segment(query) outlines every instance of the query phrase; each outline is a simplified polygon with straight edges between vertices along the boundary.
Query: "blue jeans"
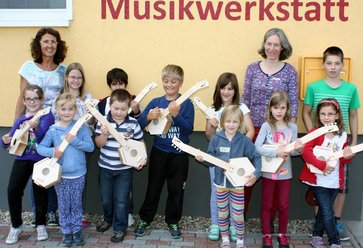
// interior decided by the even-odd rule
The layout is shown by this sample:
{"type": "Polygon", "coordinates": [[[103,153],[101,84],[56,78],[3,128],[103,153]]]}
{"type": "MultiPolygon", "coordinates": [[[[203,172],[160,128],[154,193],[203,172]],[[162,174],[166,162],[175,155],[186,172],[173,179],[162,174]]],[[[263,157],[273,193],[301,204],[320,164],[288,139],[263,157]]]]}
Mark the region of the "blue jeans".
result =
{"type": "Polygon", "coordinates": [[[129,198],[132,182],[132,169],[118,170],[111,170],[99,167],[99,178],[101,199],[104,213],[104,221],[108,223],[112,223],[113,229],[115,231],[120,231],[125,232],[128,226],[128,220],[129,198]]]}
{"type": "Polygon", "coordinates": [[[336,222],[334,216],[333,204],[338,193],[339,189],[324,188],[325,187],[313,186],[312,189],[319,206],[318,212],[316,216],[316,220],[314,225],[313,236],[318,236],[322,237],[325,229],[327,234],[329,243],[330,245],[335,244],[340,244],[340,241],[337,229],[336,228],[336,222]]]}

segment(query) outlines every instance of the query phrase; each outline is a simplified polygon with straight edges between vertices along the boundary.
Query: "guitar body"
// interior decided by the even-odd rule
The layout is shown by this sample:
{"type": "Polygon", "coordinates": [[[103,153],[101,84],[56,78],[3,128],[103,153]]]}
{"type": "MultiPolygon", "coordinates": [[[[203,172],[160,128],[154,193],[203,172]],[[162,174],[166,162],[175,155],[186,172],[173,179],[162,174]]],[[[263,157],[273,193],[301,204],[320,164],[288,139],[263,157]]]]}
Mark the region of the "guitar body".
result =
{"type": "Polygon", "coordinates": [[[118,150],[120,157],[121,163],[127,165],[131,166],[136,168],[140,166],[141,164],[147,157],[145,144],[142,142],[136,140],[130,139],[129,139],[125,142],[127,142],[127,147],[121,146],[118,150]]]}
{"type": "MultiPolygon", "coordinates": [[[[279,157],[273,157],[261,156],[261,161],[262,165],[261,170],[262,172],[275,173],[279,170],[284,163],[285,161],[283,158],[279,157]]],[[[276,149],[277,147],[277,145],[263,145],[263,147],[267,148],[276,149]]]]}
{"type": "MultiPolygon", "coordinates": [[[[313,153],[317,159],[322,160],[320,161],[325,161],[333,154],[333,150],[330,148],[319,146],[315,146],[313,149],[313,153]]],[[[325,174],[321,170],[310,164],[307,164],[308,167],[311,172],[317,174],[325,174]]]]}
{"type": "Polygon", "coordinates": [[[254,166],[251,163],[248,158],[244,157],[239,157],[241,158],[234,158],[229,160],[229,168],[225,170],[224,174],[225,174],[226,178],[230,181],[233,186],[238,187],[242,187],[246,184],[247,178],[246,180],[246,176],[252,174],[255,170],[254,166]]]}
{"type": "Polygon", "coordinates": [[[27,133],[24,135],[22,135],[23,132],[19,129],[18,129],[14,132],[9,148],[9,153],[13,155],[20,156],[22,155],[26,148],[28,143],[28,133],[27,133]]]}
{"type": "Polygon", "coordinates": [[[34,164],[33,173],[32,177],[35,183],[45,188],[49,188],[60,182],[62,173],[62,167],[58,164],[56,159],[50,158],[44,158],[44,159],[34,164]]]}
{"type": "Polygon", "coordinates": [[[158,118],[151,121],[146,128],[151,135],[157,135],[166,134],[168,131],[172,123],[172,120],[170,116],[169,115],[165,117],[162,116],[158,118]]]}

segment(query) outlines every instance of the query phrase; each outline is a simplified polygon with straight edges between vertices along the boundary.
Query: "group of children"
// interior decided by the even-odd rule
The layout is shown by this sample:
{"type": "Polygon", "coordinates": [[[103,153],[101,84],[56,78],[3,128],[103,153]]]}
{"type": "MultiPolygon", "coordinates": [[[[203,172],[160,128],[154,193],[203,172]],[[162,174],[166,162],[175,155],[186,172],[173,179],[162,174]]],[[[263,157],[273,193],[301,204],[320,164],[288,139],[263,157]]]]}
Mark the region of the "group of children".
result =
{"type": "MultiPolygon", "coordinates": [[[[312,174],[305,163],[300,179],[312,188],[319,207],[316,217],[311,244],[315,248],[323,247],[322,236],[325,229],[331,247],[341,247],[334,219],[332,204],[343,183],[345,164],[349,163],[353,155],[348,145],[348,139],[344,127],[343,115],[346,114],[338,99],[330,98],[319,99],[316,105],[316,115],[309,132],[324,125],[335,123],[339,126],[339,131],[326,134],[304,145],[297,136],[297,125],[291,121],[289,99],[284,92],[273,92],[266,110],[266,120],[259,131],[255,144],[251,141],[255,134],[248,108],[241,102],[237,78],[233,73],[223,73],[219,78],[214,91],[212,109],[215,113],[215,118],[207,119],[205,135],[209,141],[208,153],[225,161],[233,158],[247,157],[255,167],[255,173],[246,176],[246,186],[251,186],[262,176],[261,220],[264,248],[273,248],[270,223],[273,204],[273,196],[278,196],[276,200],[279,213],[279,229],[278,242],[280,248],[289,248],[287,232],[290,186],[292,171],[290,155],[302,155],[303,159],[323,171],[324,175],[312,174]],[[316,159],[313,153],[313,147],[318,146],[332,147],[334,151],[344,150],[344,157],[337,161],[335,165],[316,159]],[[284,165],[275,173],[261,172],[261,156],[284,158],[284,165]],[[291,153],[285,150],[285,146],[295,141],[294,149],[291,153]],[[277,144],[275,149],[266,149],[263,144],[277,144]]],[[[15,244],[21,231],[21,199],[27,180],[31,175],[34,163],[45,157],[57,157],[63,168],[61,182],[55,186],[58,198],[60,224],[64,237],[62,242],[64,246],[84,245],[81,231],[82,213],[82,196],[87,168],[85,153],[94,151],[92,133],[87,126],[83,126],[75,136],[67,134],[84,111],[84,70],[75,68],[67,70],[66,83],[63,92],[55,101],[56,121],[52,114],[45,115],[35,122],[29,121],[34,114],[42,108],[43,96],[41,88],[30,85],[24,90],[24,101],[27,111],[14,125],[9,134],[2,137],[2,145],[7,148],[15,131],[28,121],[31,126],[29,134],[31,138],[26,151],[15,160],[9,182],[8,192],[9,206],[12,224],[6,243],[15,244]],[[64,153],[59,150],[59,145],[64,138],[70,143],[64,153]]],[[[189,137],[193,131],[194,117],[194,107],[189,99],[178,105],[175,100],[179,98],[184,78],[183,68],[176,65],[168,65],[162,69],[161,77],[165,95],[155,98],[141,112],[139,105],[132,101],[133,97],[126,91],[127,75],[122,69],[115,69],[108,74],[107,83],[112,91],[111,95],[99,103],[98,109],[111,125],[127,139],[143,140],[143,129],[151,122],[158,119],[162,114],[163,109],[168,109],[172,123],[167,133],[154,136],[153,145],[148,161],[149,167],[148,182],[145,199],[139,212],[140,218],[133,233],[138,237],[143,236],[155,217],[163,185],[166,180],[168,193],[165,211],[165,219],[172,238],[177,239],[181,237],[181,232],[178,224],[182,216],[183,201],[188,172],[188,155],[172,147],[172,140],[175,136],[185,143],[189,143],[189,137]],[[133,111],[129,116],[128,111],[131,106],[133,111]]],[[[128,215],[132,198],[132,188],[133,168],[121,163],[118,152],[119,144],[105,125],[97,122],[94,133],[94,143],[100,148],[99,167],[99,180],[104,219],[96,229],[102,233],[112,226],[114,233],[111,238],[111,242],[121,242],[125,237],[128,225],[128,215]]],[[[218,240],[221,235],[223,248],[230,247],[230,235],[237,248],[244,248],[244,187],[234,187],[225,176],[223,169],[208,163],[211,181],[211,225],[209,239],[218,240]]],[[[45,226],[46,202],[46,190],[33,183],[36,205],[36,222],[38,234],[37,240],[46,240],[48,236],[45,226]]],[[[343,53],[333,53],[324,58],[324,64],[331,57],[338,57],[343,64],[343,53]]],[[[359,97],[353,106],[348,104],[348,109],[355,109],[359,107],[359,97]]],[[[204,161],[203,156],[195,156],[200,163],[204,161]]],[[[327,79],[331,75],[327,71],[327,79]]]]}

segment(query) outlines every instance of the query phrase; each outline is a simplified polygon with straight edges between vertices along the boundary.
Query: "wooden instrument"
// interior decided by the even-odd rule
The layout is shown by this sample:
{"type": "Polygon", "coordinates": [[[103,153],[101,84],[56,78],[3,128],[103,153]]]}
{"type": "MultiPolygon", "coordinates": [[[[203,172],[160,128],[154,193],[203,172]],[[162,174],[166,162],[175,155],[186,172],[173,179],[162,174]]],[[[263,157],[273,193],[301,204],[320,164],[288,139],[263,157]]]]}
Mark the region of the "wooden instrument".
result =
{"type": "Polygon", "coordinates": [[[209,119],[217,118],[216,115],[215,111],[213,111],[213,109],[207,107],[198,97],[194,97],[193,101],[197,108],[201,110],[207,117],[209,119]]]}
{"type": "MultiPolygon", "coordinates": [[[[10,144],[9,149],[9,153],[13,155],[20,156],[22,155],[26,148],[28,143],[28,139],[29,137],[28,132],[31,128],[31,127],[28,122],[21,128],[16,130],[13,135],[10,144]]],[[[49,113],[51,109],[50,107],[39,110],[31,119],[31,121],[35,122],[39,120],[40,117],[49,113]]]]}
{"type": "MultiPolygon", "coordinates": [[[[285,161],[283,158],[279,157],[275,157],[271,158],[272,157],[261,156],[262,164],[262,166],[261,171],[264,172],[275,173],[278,171],[285,161]]],[[[307,134],[300,138],[300,141],[304,144],[320,136],[330,132],[334,132],[339,130],[338,126],[335,124],[330,124],[332,125],[327,125],[319,128],[310,133],[307,134]]],[[[296,141],[290,143],[285,146],[284,150],[289,153],[294,150],[294,146],[296,142],[296,141]]],[[[276,149],[278,146],[278,144],[266,144],[268,145],[263,145],[263,147],[272,149],[276,149]]]]}
{"type": "MultiPolygon", "coordinates": [[[[169,115],[169,111],[167,107],[166,109],[161,109],[162,112],[160,117],[151,121],[146,128],[147,131],[152,135],[157,135],[166,134],[168,131],[172,123],[172,119],[169,115]]],[[[191,96],[196,92],[201,89],[205,88],[209,86],[208,80],[204,80],[197,83],[189,89],[177,99],[176,100],[176,105],[180,105],[191,96]]]]}
{"type": "Polygon", "coordinates": [[[181,141],[175,136],[172,141],[173,146],[185,152],[194,156],[198,156],[198,155],[202,156],[204,160],[225,170],[224,173],[226,177],[231,183],[235,187],[241,187],[245,185],[247,181],[246,176],[251,175],[255,170],[254,166],[251,163],[248,158],[244,157],[230,159],[229,162],[227,162],[212,156],[193,147],[186,144],[181,141]]]}
{"type": "Polygon", "coordinates": [[[118,149],[119,154],[121,163],[127,165],[137,168],[143,163],[144,163],[147,158],[146,146],[143,142],[131,139],[125,139],[122,134],[119,133],[107,120],[97,109],[96,106],[98,102],[97,100],[93,100],[87,99],[85,105],[89,112],[103,125],[105,125],[110,133],[116,140],[120,145],[118,149]]]}
{"type": "MultiPolygon", "coordinates": [[[[337,164],[336,161],[344,156],[343,151],[344,150],[342,150],[335,152],[330,148],[319,146],[315,146],[313,149],[313,153],[319,160],[323,161],[327,161],[328,165],[333,167],[337,164]]],[[[363,151],[363,143],[350,147],[352,151],[353,154],[363,151]]],[[[325,174],[321,170],[310,164],[306,164],[311,172],[317,174],[325,174]]]]}
{"type": "Polygon", "coordinates": [[[318,204],[311,188],[312,187],[308,187],[308,188],[305,195],[305,199],[307,203],[311,206],[318,206],[318,204]]]}
{"type": "MultiPolygon", "coordinates": [[[[50,158],[46,158],[34,164],[33,173],[32,177],[35,183],[45,188],[48,188],[60,182],[61,178],[62,170],[62,166],[57,163],[59,158],[54,157],[50,158]]],[[[86,114],[76,122],[69,132],[70,135],[76,136],[78,131],[82,126],[85,123],[92,118],[92,114],[86,114]]],[[[69,143],[65,138],[61,143],[58,148],[59,151],[64,152],[69,144],[69,143]]]]}
{"type": "MultiPolygon", "coordinates": [[[[148,93],[152,90],[156,88],[158,85],[156,83],[152,82],[148,84],[143,88],[143,90],[134,98],[136,99],[132,100],[138,103],[142,102],[141,101],[146,95],[148,93]]],[[[132,108],[130,107],[128,111],[128,115],[129,114],[132,112],[132,108]]]]}

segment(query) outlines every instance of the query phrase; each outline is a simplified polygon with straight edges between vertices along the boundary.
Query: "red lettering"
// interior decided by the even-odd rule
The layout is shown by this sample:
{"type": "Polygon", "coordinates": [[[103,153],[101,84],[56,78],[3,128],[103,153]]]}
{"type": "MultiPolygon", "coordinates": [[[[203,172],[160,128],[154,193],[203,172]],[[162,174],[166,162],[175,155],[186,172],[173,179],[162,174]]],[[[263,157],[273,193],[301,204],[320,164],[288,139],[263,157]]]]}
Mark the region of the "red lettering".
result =
{"type": "Polygon", "coordinates": [[[306,4],[306,7],[314,7],[314,8],[305,12],[305,19],[308,21],[320,21],[321,17],[320,15],[321,9],[320,4],[315,2],[311,2],[306,4]]]}
{"type": "Polygon", "coordinates": [[[330,21],[334,21],[335,18],[332,16],[331,15],[331,7],[336,5],[334,4],[336,3],[332,3],[331,0],[327,0],[323,3],[323,7],[324,5],[326,9],[325,14],[326,20],[330,21]]]}
{"type": "Polygon", "coordinates": [[[101,17],[102,19],[106,19],[106,11],[107,5],[113,19],[118,19],[119,15],[124,4],[125,2],[124,11],[124,17],[125,19],[129,19],[129,0],[119,0],[116,10],[114,7],[113,2],[112,0],[102,0],[101,5],[101,17]]]}
{"type": "Polygon", "coordinates": [[[140,3],[139,1],[135,1],[134,4],[134,14],[135,18],[139,20],[144,19],[150,19],[150,1],[146,1],[145,4],[145,10],[143,14],[140,14],[140,3]]]}
{"type": "Polygon", "coordinates": [[[302,17],[299,16],[299,8],[303,6],[304,5],[300,2],[298,1],[300,0],[293,0],[293,2],[291,2],[291,6],[293,7],[293,16],[294,20],[298,21],[302,21],[302,17]]]}
{"type": "Polygon", "coordinates": [[[184,19],[184,15],[185,13],[190,20],[194,20],[194,17],[190,10],[190,8],[194,2],[192,1],[188,1],[188,2],[185,6],[184,1],[185,0],[179,0],[179,19],[182,20],[184,19]]]}
{"type": "Polygon", "coordinates": [[[240,14],[242,10],[240,3],[236,1],[230,1],[232,2],[228,2],[225,8],[225,14],[227,19],[234,21],[240,20],[241,19],[241,15],[240,14]],[[236,15],[231,15],[234,13],[239,13],[236,15]]]}
{"type": "Polygon", "coordinates": [[[165,6],[165,2],[163,1],[158,1],[154,2],[153,6],[155,11],[159,13],[161,15],[158,15],[154,14],[153,17],[154,19],[159,20],[165,19],[166,15],[166,11],[161,7],[159,7],[160,5],[165,6]]]}
{"type": "Polygon", "coordinates": [[[286,2],[281,2],[277,4],[277,11],[281,14],[283,15],[281,16],[276,16],[276,19],[279,21],[284,21],[288,20],[289,16],[289,12],[283,7],[287,7],[290,5],[286,2]]]}
{"type": "Polygon", "coordinates": [[[257,3],[255,2],[246,2],[245,7],[245,20],[251,20],[251,11],[252,7],[256,7],[257,5],[257,3]]]}
{"type": "Polygon", "coordinates": [[[339,0],[339,3],[338,1],[337,5],[339,8],[339,18],[340,20],[345,22],[348,21],[348,17],[346,15],[345,17],[344,11],[345,7],[348,7],[349,5],[349,3],[347,2],[344,1],[346,0],[339,0]]]}
{"type": "Polygon", "coordinates": [[[175,2],[171,1],[173,2],[170,2],[170,6],[169,10],[170,14],[170,20],[174,20],[175,18],[175,2]]]}
{"type": "Polygon", "coordinates": [[[269,20],[275,20],[270,10],[274,4],[274,2],[272,2],[268,3],[266,7],[265,6],[265,2],[264,0],[260,0],[260,7],[259,16],[259,20],[264,20],[265,15],[267,16],[269,20]]]}
{"type": "Polygon", "coordinates": [[[217,9],[216,11],[214,8],[214,6],[212,2],[208,1],[206,4],[204,11],[203,12],[203,7],[200,1],[197,1],[196,4],[199,16],[200,16],[201,20],[206,20],[210,12],[211,18],[213,20],[218,20],[220,15],[221,10],[223,5],[223,2],[218,2],[217,9]]]}

